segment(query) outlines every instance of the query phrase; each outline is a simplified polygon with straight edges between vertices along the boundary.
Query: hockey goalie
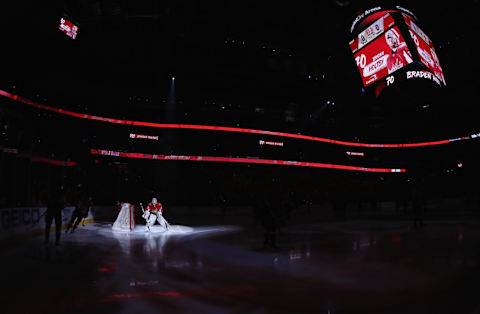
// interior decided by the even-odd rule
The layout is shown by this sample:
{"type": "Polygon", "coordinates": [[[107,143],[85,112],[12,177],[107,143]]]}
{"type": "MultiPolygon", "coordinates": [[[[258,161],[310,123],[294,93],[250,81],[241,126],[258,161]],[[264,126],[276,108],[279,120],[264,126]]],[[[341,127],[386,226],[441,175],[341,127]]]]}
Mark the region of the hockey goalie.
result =
{"type": "Polygon", "coordinates": [[[129,203],[123,202],[118,205],[119,213],[116,220],[112,226],[112,230],[117,231],[132,231],[135,227],[135,216],[134,205],[129,203]]]}
{"type": "MultiPolygon", "coordinates": [[[[152,226],[155,224],[155,221],[158,221],[161,226],[167,230],[169,229],[169,225],[168,223],[163,216],[163,209],[162,204],[158,202],[156,198],[152,198],[152,200],[148,205],[143,214],[142,217],[146,220],[147,230],[150,231],[152,226]]],[[[141,202],[140,205],[143,211],[143,206],[141,202]]]]}

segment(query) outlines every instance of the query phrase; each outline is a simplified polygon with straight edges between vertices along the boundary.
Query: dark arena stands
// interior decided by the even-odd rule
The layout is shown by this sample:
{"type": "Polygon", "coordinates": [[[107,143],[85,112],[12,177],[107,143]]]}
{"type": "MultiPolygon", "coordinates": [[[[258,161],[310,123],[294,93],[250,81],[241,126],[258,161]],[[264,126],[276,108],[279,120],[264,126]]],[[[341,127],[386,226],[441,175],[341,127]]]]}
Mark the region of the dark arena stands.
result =
{"type": "Polygon", "coordinates": [[[467,0],[456,3],[429,1],[368,1],[343,0],[282,2],[272,1],[230,1],[82,0],[48,1],[4,0],[0,6],[1,61],[0,84],[0,294],[1,313],[390,313],[480,314],[477,284],[480,279],[480,200],[478,191],[480,126],[477,113],[480,62],[474,49],[479,26],[479,0],[467,0]]]}

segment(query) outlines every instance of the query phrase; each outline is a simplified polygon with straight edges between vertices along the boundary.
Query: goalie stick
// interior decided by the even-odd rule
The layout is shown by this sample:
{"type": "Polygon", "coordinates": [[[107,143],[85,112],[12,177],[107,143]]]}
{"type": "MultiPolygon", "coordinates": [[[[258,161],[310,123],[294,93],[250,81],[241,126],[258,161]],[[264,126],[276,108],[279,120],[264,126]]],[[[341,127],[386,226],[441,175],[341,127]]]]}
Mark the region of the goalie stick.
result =
{"type": "Polygon", "coordinates": [[[144,204],[140,203],[140,206],[143,213],[142,218],[144,218],[146,220],[146,224],[149,231],[150,231],[150,227],[148,223],[148,218],[146,217],[146,213],[143,207],[143,205],[144,204]]]}
{"type": "Polygon", "coordinates": [[[167,231],[171,226],[168,222],[163,216],[162,214],[162,217],[166,224],[167,228],[166,227],[167,231]]]}

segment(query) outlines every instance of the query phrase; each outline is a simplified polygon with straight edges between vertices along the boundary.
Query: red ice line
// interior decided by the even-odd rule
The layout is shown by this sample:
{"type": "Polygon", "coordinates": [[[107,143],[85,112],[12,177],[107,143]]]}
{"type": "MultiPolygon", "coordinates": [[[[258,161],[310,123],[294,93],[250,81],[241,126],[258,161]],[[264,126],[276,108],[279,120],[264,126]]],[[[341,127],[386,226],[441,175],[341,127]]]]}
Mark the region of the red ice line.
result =
{"type": "Polygon", "coordinates": [[[435,141],[413,143],[397,144],[376,144],[349,142],[305,135],[263,130],[217,126],[200,125],[178,124],[171,124],[147,122],[116,119],[85,114],[75,112],[58,108],[51,107],[34,102],[22,97],[0,90],[0,95],[30,105],[34,107],[67,115],[79,118],[94,120],[111,123],[159,128],[182,129],[207,130],[246,133],[269,135],[315,141],[348,146],[353,146],[375,148],[395,148],[418,147],[445,144],[460,140],[466,140],[480,136],[480,134],[476,134],[459,138],[435,141]]]}

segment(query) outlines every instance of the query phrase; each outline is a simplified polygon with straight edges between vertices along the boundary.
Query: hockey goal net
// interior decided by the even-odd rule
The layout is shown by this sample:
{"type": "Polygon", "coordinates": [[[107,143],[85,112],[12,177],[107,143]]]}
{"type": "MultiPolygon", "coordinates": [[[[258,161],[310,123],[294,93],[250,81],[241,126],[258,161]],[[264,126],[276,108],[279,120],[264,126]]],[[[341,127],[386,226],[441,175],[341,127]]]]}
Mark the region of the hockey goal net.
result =
{"type": "Polygon", "coordinates": [[[120,210],[117,218],[113,225],[112,229],[116,231],[130,231],[134,229],[135,225],[135,207],[133,204],[127,203],[121,203],[120,208],[120,210]]]}

